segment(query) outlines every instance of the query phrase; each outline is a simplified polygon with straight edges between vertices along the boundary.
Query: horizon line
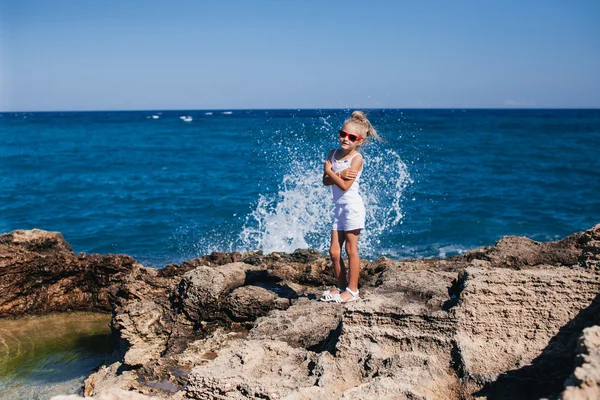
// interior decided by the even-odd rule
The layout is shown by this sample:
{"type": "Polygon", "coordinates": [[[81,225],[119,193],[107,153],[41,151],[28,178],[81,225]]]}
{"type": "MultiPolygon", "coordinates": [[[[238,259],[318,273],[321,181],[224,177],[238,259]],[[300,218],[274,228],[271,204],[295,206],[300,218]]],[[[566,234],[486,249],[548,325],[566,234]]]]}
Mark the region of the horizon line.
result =
{"type": "Polygon", "coordinates": [[[148,109],[121,109],[71,110],[32,110],[10,111],[4,111],[0,110],[0,114],[21,113],[58,113],[62,112],[66,113],[89,112],[160,112],[183,111],[280,111],[295,110],[299,111],[306,110],[397,110],[600,110],[600,107],[380,107],[376,108],[370,107],[323,107],[311,108],[293,107],[291,108],[202,108],[194,109],[180,108],[148,109]]]}

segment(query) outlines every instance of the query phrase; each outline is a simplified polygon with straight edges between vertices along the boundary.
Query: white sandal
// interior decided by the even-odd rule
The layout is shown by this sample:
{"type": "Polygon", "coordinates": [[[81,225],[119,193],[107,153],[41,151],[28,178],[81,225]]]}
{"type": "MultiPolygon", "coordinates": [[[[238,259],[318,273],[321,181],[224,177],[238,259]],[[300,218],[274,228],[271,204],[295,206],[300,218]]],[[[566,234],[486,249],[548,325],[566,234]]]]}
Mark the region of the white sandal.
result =
{"type": "Polygon", "coordinates": [[[333,300],[331,301],[335,301],[337,303],[346,303],[356,301],[360,299],[359,295],[359,291],[353,291],[348,288],[347,287],[345,291],[349,293],[352,297],[349,299],[344,301],[341,297],[340,294],[333,295],[333,300]]]}
{"type": "MultiPolygon", "coordinates": [[[[339,294],[332,295],[330,291],[331,290],[327,290],[323,292],[319,301],[328,302],[334,301],[334,297],[339,294]]],[[[338,289],[338,290],[340,293],[344,291],[343,290],[339,288],[338,289]]]]}

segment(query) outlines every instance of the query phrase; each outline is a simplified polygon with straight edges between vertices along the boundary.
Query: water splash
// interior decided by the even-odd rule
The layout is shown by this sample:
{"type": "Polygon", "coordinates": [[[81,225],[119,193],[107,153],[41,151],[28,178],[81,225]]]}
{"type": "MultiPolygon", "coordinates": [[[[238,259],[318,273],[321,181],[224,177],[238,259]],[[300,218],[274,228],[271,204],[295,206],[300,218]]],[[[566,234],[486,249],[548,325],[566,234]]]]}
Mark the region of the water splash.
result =
{"type": "MultiPolygon", "coordinates": [[[[307,162],[300,156],[290,157],[290,171],[284,176],[276,194],[260,196],[255,207],[248,216],[239,237],[244,250],[259,249],[266,253],[275,252],[292,252],[299,248],[314,248],[324,252],[328,250],[331,230],[331,212],[333,205],[329,188],[322,185],[322,164],[318,160],[307,162]]],[[[365,164],[361,180],[361,191],[367,211],[366,229],[362,232],[359,243],[359,248],[363,257],[378,257],[383,248],[382,244],[387,234],[403,222],[402,204],[404,191],[413,182],[406,165],[393,149],[385,149],[373,156],[365,153],[365,164]]],[[[290,151],[289,155],[298,154],[290,151]]]]}
{"type": "Polygon", "coordinates": [[[323,232],[328,224],[329,216],[329,211],[332,207],[329,190],[320,183],[322,176],[322,170],[315,161],[308,167],[296,159],[291,165],[291,172],[285,175],[277,193],[271,196],[261,194],[255,209],[246,217],[246,222],[240,236],[242,246],[247,249],[259,249],[266,253],[277,251],[286,252],[292,252],[296,249],[312,247],[324,251],[324,246],[318,241],[319,232],[323,232]]]}

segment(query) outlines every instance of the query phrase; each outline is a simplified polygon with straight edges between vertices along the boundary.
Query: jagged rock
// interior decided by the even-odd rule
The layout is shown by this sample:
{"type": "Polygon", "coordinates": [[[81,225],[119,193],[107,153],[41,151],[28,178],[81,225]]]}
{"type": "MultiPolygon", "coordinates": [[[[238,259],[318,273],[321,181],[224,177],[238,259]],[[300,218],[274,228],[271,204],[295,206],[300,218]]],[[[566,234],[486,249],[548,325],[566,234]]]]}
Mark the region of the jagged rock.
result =
{"type": "Polygon", "coordinates": [[[119,331],[120,337],[128,342],[128,347],[124,357],[125,364],[132,366],[142,366],[150,361],[158,358],[166,349],[168,334],[167,321],[165,321],[165,313],[157,304],[151,301],[140,301],[130,303],[123,307],[113,320],[113,327],[119,331]]]}
{"type": "Polygon", "coordinates": [[[476,259],[490,262],[491,266],[517,268],[537,265],[572,266],[578,264],[578,258],[581,253],[581,248],[579,242],[582,233],[577,233],[559,241],[553,242],[537,242],[525,237],[507,236],[500,239],[495,246],[489,247],[485,247],[467,252],[464,256],[469,262],[476,259]]]}
{"type": "Polygon", "coordinates": [[[566,388],[561,397],[562,400],[585,400],[600,399],[600,326],[595,326],[584,329],[581,337],[579,338],[577,352],[577,366],[573,373],[568,379],[565,384],[566,388]]]}
{"type": "Polygon", "coordinates": [[[84,382],[84,390],[83,392],[86,398],[95,396],[99,396],[103,393],[109,393],[115,389],[123,390],[127,393],[133,393],[129,391],[135,389],[137,376],[134,371],[128,371],[126,370],[121,373],[117,373],[122,366],[121,362],[116,362],[107,366],[103,365],[96,371],[91,374],[84,382]]]}
{"type": "Polygon", "coordinates": [[[559,392],[565,379],[572,371],[572,357],[577,337],[585,327],[600,323],[600,283],[596,274],[586,269],[560,267],[519,270],[477,268],[466,268],[459,304],[450,311],[456,319],[456,355],[461,378],[484,386],[478,394],[498,398],[541,398],[559,392]]]}
{"type": "Polygon", "coordinates": [[[582,248],[582,251],[579,260],[580,264],[584,267],[600,271],[600,223],[593,228],[583,233],[579,241],[582,248]]]}
{"type": "Polygon", "coordinates": [[[49,400],[77,400],[81,399],[96,400],[160,400],[160,398],[155,396],[148,396],[132,391],[126,391],[121,389],[115,388],[112,388],[100,393],[96,396],[90,397],[86,396],[85,398],[77,395],[72,395],[66,396],[64,395],[54,396],[49,400]]]}
{"type": "MultiPolygon", "coordinates": [[[[316,300],[325,286],[334,287],[329,258],[312,251],[298,251],[293,254],[217,253],[155,271],[133,264],[128,273],[119,274],[120,282],[111,284],[104,295],[113,307],[113,327],[121,342],[113,360],[86,380],[86,394],[94,395],[113,386],[166,398],[265,399],[408,399],[453,400],[476,398],[503,399],[555,398],[578,399],[596,395],[598,380],[597,331],[585,328],[600,324],[600,284],[598,264],[600,230],[600,225],[557,242],[543,243],[516,237],[503,238],[495,245],[445,259],[361,261],[360,301],[346,304],[323,303],[316,300]],[[577,370],[574,359],[576,352],[580,353],[577,370]]],[[[13,245],[14,236],[0,240],[0,246],[11,246],[8,253],[28,266],[43,269],[42,255],[53,265],[59,260],[75,259],[63,239],[26,240],[33,252],[22,245],[13,245]]],[[[109,272],[103,272],[101,280],[115,279],[109,272]]]]}
{"type": "Polygon", "coordinates": [[[332,345],[334,345],[340,333],[340,324],[343,312],[343,307],[322,302],[310,301],[305,298],[298,301],[285,311],[273,311],[268,316],[258,319],[250,332],[250,339],[266,339],[283,341],[294,347],[300,347],[314,351],[333,350],[332,345]]]}
{"type": "Polygon", "coordinates": [[[190,373],[186,391],[188,397],[195,399],[217,398],[238,399],[256,398],[267,399],[277,399],[282,398],[301,387],[309,387],[314,385],[316,379],[310,375],[311,368],[314,364],[314,356],[305,350],[291,347],[286,343],[277,341],[255,340],[236,341],[231,347],[224,350],[208,365],[197,366],[190,373]]]}
{"type": "Polygon", "coordinates": [[[0,235],[0,317],[45,314],[53,312],[82,310],[110,312],[112,307],[109,302],[110,288],[117,284],[135,269],[140,267],[133,258],[123,255],[76,255],[60,233],[34,229],[29,231],[20,230],[0,235]]]}

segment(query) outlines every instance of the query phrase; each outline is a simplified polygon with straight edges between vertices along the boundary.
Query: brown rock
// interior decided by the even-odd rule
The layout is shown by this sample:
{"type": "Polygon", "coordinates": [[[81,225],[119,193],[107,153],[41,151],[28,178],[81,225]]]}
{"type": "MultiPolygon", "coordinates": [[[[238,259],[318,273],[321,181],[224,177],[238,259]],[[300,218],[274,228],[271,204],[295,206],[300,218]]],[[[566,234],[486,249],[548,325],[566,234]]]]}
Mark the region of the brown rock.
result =
{"type": "Polygon", "coordinates": [[[478,249],[467,252],[464,257],[469,261],[477,259],[490,262],[493,267],[504,267],[517,268],[537,265],[572,266],[578,264],[578,258],[581,253],[581,248],[579,242],[582,233],[577,233],[559,241],[553,242],[537,242],[525,237],[508,236],[504,237],[497,242],[495,246],[478,249]]]}
{"type": "MultiPolygon", "coordinates": [[[[597,331],[585,328],[600,324],[600,283],[597,266],[599,226],[556,242],[542,243],[523,238],[505,237],[496,245],[446,259],[362,261],[360,301],[344,304],[316,302],[323,284],[333,285],[329,258],[314,252],[278,253],[265,256],[258,252],[239,256],[245,263],[235,262],[234,252],[191,260],[160,273],[134,265],[130,274],[123,275],[120,285],[112,285],[109,298],[114,308],[113,324],[121,339],[122,351],[116,364],[98,371],[94,385],[112,381],[117,386],[167,398],[206,398],[369,399],[373,398],[451,400],[478,398],[559,398],[580,399],[598,394],[597,331]],[[174,394],[149,384],[153,382],[176,382],[181,391],[174,394]],[[248,322],[260,315],[248,332],[248,322]]],[[[12,250],[21,257],[41,257],[19,245],[12,250]]]]}
{"type": "Polygon", "coordinates": [[[60,233],[34,230],[30,231],[16,231],[0,235],[0,317],[45,314],[54,312],[78,310],[110,312],[109,295],[110,288],[131,273],[136,263],[132,257],[121,255],[75,255],[60,233]]]}
{"type": "Polygon", "coordinates": [[[599,271],[600,271],[600,223],[593,228],[583,233],[583,234],[579,240],[582,250],[579,260],[581,266],[599,271]]]}

